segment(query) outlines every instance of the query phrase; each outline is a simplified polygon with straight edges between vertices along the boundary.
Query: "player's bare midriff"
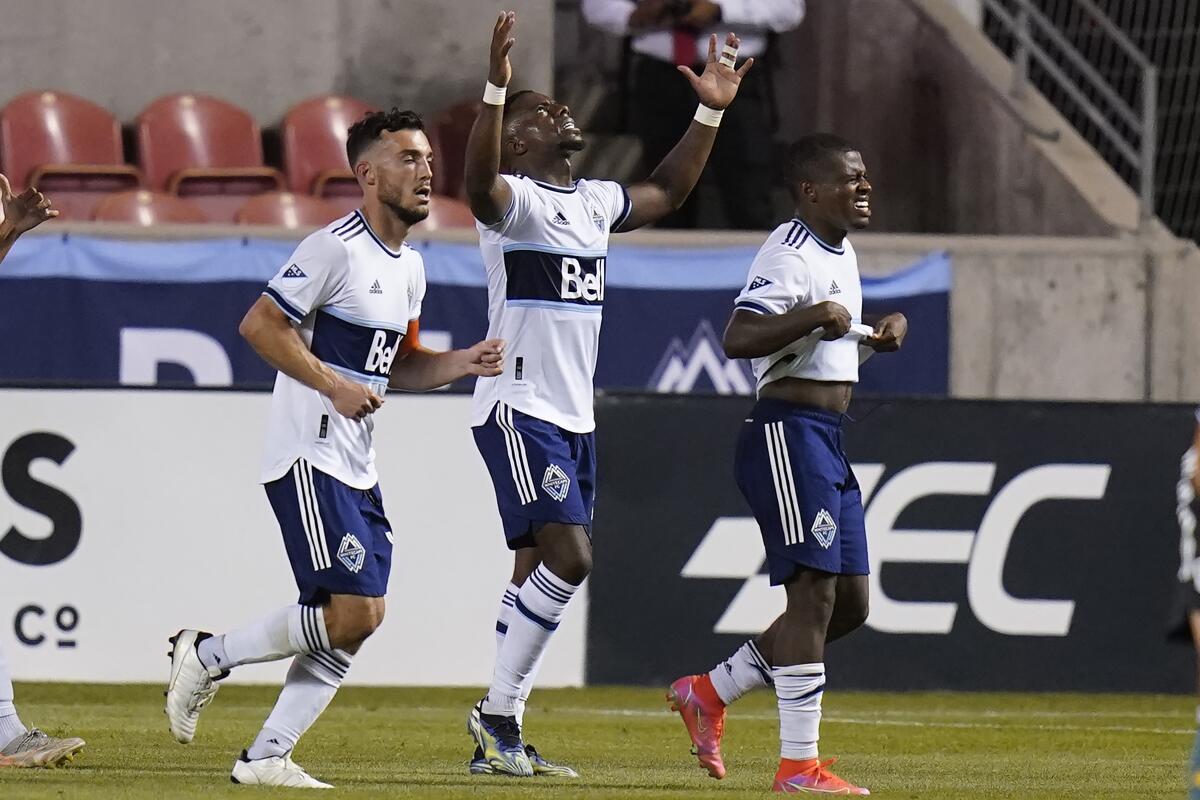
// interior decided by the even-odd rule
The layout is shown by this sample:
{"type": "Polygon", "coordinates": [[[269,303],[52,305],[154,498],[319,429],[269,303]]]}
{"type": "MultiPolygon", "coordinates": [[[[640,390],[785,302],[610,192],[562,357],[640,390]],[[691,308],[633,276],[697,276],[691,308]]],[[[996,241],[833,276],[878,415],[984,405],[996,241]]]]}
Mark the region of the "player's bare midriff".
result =
{"type": "Polygon", "coordinates": [[[764,386],[759,393],[759,397],[780,400],[798,405],[814,407],[837,413],[843,413],[847,410],[852,394],[853,382],[829,382],[790,377],[785,377],[764,386]]]}

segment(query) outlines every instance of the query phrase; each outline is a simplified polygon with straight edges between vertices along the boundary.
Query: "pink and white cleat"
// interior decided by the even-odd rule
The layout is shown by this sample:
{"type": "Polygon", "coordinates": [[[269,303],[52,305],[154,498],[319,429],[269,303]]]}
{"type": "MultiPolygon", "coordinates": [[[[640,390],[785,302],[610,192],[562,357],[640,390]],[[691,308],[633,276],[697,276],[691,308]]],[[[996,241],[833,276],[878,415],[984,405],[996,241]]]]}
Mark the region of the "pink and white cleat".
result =
{"type": "Polygon", "coordinates": [[[828,769],[837,759],[820,762],[816,758],[803,761],[782,760],[774,780],[773,791],[779,793],[845,796],[867,796],[871,793],[868,789],[856,786],[841,778],[828,769]]]}
{"type": "Polygon", "coordinates": [[[725,721],[725,706],[716,692],[708,674],[681,677],[672,683],[667,694],[672,709],[680,714],[693,744],[693,752],[701,765],[713,779],[722,779],[727,772],[719,750],[725,721]]]}

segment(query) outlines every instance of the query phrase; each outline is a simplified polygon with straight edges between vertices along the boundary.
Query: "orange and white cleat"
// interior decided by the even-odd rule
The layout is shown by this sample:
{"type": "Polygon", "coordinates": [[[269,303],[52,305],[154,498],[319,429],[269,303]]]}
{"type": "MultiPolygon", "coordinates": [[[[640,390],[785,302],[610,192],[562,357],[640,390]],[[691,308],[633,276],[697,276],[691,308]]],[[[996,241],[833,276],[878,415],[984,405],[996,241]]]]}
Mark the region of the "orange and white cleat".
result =
{"type": "Polygon", "coordinates": [[[868,789],[856,786],[841,778],[828,769],[837,759],[821,762],[814,758],[802,761],[782,760],[774,780],[773,791],[779,793],[843,796],[867,796],[871,793],[868,789]]]}
{"type": "Polygon", "coordinates": [[[708,674],[682,677],[672,683],[667,694],[672,709],[680,714],[693,744],[693,752],[701,765],[713,779],[722,779],[726,773],[720,750],[725,720],[725,706],[716,692],[708,674]]]}

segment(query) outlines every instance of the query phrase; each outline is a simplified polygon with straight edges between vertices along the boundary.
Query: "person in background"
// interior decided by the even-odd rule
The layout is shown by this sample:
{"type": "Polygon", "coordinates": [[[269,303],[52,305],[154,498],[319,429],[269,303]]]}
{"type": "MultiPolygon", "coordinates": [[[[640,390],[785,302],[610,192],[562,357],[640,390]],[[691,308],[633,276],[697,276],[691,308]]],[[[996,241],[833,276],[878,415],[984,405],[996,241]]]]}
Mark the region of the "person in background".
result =
{"type": "MultiPolygon", "coordinates": [[[[1180,526],[1180,566],[1178,574],[1178,611],[1174,616],[1173,636],[1182,639],[1191,639],[1197,649],[1198,681],[1200,686],[1200,557],[1198,553],[1197,514],[1200,510],[1200,471],[1197,467],[1200,450],[1200,408],[1195,411],[1196,424],[1191,445],[1181,458],[1181,473],[1177,488],[1177,516],[1180,526]]],[[[1200,728],[1198,730],[1190,761],[1189,800],[1200,800],[1200,728]]],[[[1197,706],[1197,721],[1200,726],[1200,706],[1197,706]]]]}
{"type": "MultiPolygon", "coordinates": [[[[616,36],[631,37],[630,131],[642,140],[642,174],[650,174],[682,136],[694,98],[677,69],[689,66],[698,74],[702,71],[710,34],[730,31],[741,39],[741,55],[763,60],[771,34],[798,28],[805,14],[805,0],[582,0],[582,13],[589,24],[616,36]]],[[[773,126],[769,80],[761,79],[748,82],[740,91],[738,104],[728,111],[708,165],[717,185],[729,229],[767,229],[775,226],[770,194],[762,189],[774,183],[770,165],[773,126]]],[[[695,192],[680,209],[657,223],[664,228],[696,228],[699,208],[695,192]]]]}

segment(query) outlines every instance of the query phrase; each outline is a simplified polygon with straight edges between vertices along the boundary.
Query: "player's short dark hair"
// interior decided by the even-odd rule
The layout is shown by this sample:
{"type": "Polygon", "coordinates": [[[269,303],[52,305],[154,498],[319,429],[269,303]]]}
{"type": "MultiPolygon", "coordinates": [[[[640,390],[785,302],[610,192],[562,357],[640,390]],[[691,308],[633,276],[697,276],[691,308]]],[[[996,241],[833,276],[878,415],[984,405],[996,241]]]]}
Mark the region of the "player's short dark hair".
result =
{"type": "Polygon", "coordinates": [[[379,138],[382,133],[403,130],[425,130],[423,121],[420,115],[410,110],[402,110],[394,107],[388,111],[370,111],[360,120],[354,123],[348,130],[346,149],[349,165],[353,169],[364,151],[379,138]]]}
{"type": "Polygon", "coordinates": [[[513,106],[516,100],[524,95],[533,93],[532,89],[524,89],[516,92],[506,98],[503,109],[502,117],[502,121],[507,123],[511,115],[513,106]]]}
{"type": "Polygon", "coordinates": [[[790,186],[794,187],[803,181],[818,183],[831,180],[832,172],[838,167],[837,156],[849,152],[856,152],[858,148],[842,137],[828,133],[814,133],[798,139],[789,146],[787,154],[786,175],[790,186]]]}

